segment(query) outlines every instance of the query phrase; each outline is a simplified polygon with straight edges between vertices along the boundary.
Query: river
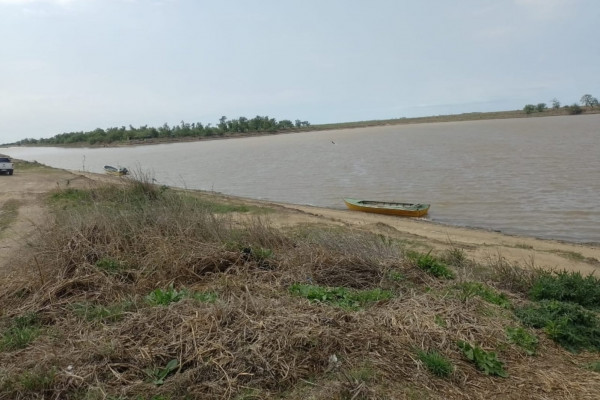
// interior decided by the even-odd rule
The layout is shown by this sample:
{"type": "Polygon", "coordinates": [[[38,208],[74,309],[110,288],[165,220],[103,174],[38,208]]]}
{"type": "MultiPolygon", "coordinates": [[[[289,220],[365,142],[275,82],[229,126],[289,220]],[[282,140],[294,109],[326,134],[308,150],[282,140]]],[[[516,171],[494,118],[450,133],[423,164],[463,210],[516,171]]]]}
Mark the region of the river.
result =
{"type": "Polygon", "coordinates": [[[111,148],[12,147],[1,150],[9,156],[65,169],[102,172],[105,164],[123,166],[155,179],[159,184],[212,191],[252,198],[343,209],[343,197],[431,203],[428,219],[445,224],[483,228],[507,233],[574,242],[600,242],[600,114],[588,115],[418,124],[308,132],[221,140],[209,140],[181,143],[111,148]]]}

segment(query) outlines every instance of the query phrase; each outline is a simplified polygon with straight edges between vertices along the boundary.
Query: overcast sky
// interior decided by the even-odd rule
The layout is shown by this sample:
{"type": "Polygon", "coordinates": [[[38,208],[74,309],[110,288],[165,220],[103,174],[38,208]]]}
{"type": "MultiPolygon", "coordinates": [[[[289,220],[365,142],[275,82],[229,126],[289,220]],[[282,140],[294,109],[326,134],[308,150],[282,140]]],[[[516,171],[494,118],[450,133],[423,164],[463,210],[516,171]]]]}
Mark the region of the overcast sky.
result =
{"type": "Polygon", "coordinates": [[[600,0],[583,0],[255,0],[0,0],[0,144],[27,138],[44,138],[67,132],[122,126],[177,124],[183,121],[216,124],[222,115],[232,118],[268,115],[277,119],[306,120],[314,124],[471,112],[521,109],[526,103],[550,103],[554,97],[564,104],[577,102],[586,92],[600,98],[600,0]]]}

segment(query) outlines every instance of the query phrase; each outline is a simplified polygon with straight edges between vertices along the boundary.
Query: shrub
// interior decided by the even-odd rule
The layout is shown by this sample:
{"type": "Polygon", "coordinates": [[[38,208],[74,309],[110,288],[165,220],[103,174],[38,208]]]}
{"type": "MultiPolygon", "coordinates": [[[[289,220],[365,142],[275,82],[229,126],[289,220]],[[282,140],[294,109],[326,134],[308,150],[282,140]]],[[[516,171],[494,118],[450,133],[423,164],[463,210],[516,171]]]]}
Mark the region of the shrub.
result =
{"type": "Polygon", "coordinates": [[[600,308],[600,279],[590,275],[584,278],[579,272],[571,272],[563,271],[556,273],[546,272],[537,277],[529,293],[530,297],[534,300],[553,300],[576,303],[588,308],[600,308]]]}
{"type": "Polygon", "coordinates": [[[574,115],[580,114],[584,111],[583,110],[577,103],[573,103],[571,106],[567,106],[567,108],[569,112],[569,114],[574,115]]]}
{"type": "Polygon", "coordinates": [[[536,107],[532,104],[528,104],[524,106],[523,110],[526,114],[530,114],[534,112],[536,109],[536,107]]]}
{"type": "Polygon", "coordinates": [[[574,352],[587,349],[588,350],[596,351],[600,350],[600,324],[597,315],[577,304],[562,302],[554,300],[543,300],[538,303],[515,310],[516,316],[526,325],[535,328],[543,328],[548,336],[568,350],[574,352]]]}

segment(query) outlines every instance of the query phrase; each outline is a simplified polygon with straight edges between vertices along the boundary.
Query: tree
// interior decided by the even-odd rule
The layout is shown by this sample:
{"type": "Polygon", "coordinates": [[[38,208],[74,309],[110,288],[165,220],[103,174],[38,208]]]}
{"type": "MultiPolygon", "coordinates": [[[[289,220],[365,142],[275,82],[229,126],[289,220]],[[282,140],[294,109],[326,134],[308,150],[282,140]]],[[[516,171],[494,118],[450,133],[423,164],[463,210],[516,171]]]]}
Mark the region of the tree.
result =
{"type": "Polygon", "coordinates": [[[547,108],[547,107],[546,103],[538,103],[536,107],[536,108],[538,112],[542,112],[546,110],[547,108]]]}
{"type": "Polygon", "coordinates": [[[560,107],[560,101],[559,103],[558,99],[554,98],[552,101],[552,108],[555,109],[559,109],[560,107]]]}
{"type": "Polygon", "coordinates": [[[536,109],[536,107],[532,104],[528,104],[524,106],[523,110],[526,114],[530,114],[534,112],[536,109]]]}
{"type": "Polygon", "coordinates": [[[599,103],[597,98],[596,98],[589,94],[586,94],[581,97],[580,101],[583,106],[589,107],[593,108],[594,106],[598,106],[599,103]]]}

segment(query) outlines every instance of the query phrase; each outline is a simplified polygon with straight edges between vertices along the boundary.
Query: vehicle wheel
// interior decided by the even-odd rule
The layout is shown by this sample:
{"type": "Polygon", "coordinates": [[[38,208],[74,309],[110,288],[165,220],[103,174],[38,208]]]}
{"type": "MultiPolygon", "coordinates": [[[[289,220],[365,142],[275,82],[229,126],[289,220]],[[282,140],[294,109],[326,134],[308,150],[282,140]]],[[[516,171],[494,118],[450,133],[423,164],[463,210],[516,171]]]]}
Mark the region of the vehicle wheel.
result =
{"type": "Polygon", "coordinates": [[[13,170],[9,170],[8,173],[9,175],[13,175],[13,170]]]}

